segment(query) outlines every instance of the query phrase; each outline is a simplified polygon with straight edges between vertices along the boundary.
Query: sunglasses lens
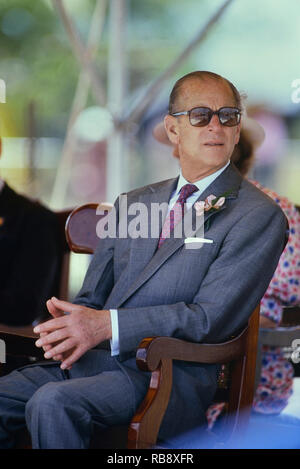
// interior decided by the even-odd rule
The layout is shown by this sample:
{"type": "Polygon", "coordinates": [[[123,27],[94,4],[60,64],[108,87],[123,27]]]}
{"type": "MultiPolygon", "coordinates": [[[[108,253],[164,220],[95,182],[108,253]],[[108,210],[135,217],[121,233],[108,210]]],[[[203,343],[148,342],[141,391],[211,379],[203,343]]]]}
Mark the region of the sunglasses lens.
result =
{"type": "Polygon", "coordinates": [[[219,119],[221,124],[229,127],[238,125],[240,121],[240,114],[238,109],[228,108],[222,108],[219,112],[219,119]]]}
{"type": "Polygon", "coordinates": [[[239,109],[230,107],[222,107],[219,111],[213,112],[210,108],[204,107],[198,107],[192,109],[189,113],[189,117],[191,125],[194,126],[200,127],[208,125],[213,115],[218,113],[219,121],[222,125],[231,127],[239,124],[241,115],[239,109]]]}
{"type": "Polygon", "coordinates": [[[212,112],[210,109],[206,108],[195,108],[191,110],[190,115],[190,121],[191,125],[200,127],[202,126],[206,126],[209,122],[211,118],[211,114],[212,112]]]}

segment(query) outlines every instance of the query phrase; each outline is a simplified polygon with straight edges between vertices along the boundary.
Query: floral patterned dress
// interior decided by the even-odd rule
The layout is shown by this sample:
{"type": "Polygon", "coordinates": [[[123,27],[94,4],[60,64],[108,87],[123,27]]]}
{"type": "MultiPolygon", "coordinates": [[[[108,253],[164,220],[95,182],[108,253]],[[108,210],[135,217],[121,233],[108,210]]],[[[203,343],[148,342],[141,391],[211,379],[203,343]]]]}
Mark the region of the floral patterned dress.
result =
{"type": "MultiPolygon", "coordinates": [[[[300,305],[300,214],[294,205],[286,198],[280,196],[273,191],[263,187],[257,181],[250,181],[257,187],[278,203],[288,218],[289,224],[289,237],[288,242],[281,256],[276,270],[268,288],[264,296],[261,301],[261,307],[260,314],[279,324],[282,316],[283,307],[288,306],[300,305]]],[[[285,359],[281,349],[273,347],[263,346],[262,355],[262,365],[260,381],[256,390],[253,403],[253,411],[264,414],[278,414],[285,408],[292,393],[293,379],[293,367],[291,363],[285,359]]],[[[211,429],[224,407],[224,403],[212,404],[208,409],[206,414],[209,428],[211,429]]]]}

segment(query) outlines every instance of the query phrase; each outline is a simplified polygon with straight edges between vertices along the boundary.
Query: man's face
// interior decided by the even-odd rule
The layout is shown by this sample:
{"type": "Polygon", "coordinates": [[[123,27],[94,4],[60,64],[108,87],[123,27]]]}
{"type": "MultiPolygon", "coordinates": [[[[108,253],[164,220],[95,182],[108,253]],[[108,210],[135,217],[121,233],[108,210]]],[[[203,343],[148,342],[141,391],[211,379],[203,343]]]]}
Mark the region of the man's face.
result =
{"type": "MultiPolygon", "coordinates": [[[[169,137],[173,144],[177,144],[182,168],[187,168],[189,171],[194,170],[196,174],[202,175],[211,174],[225,165],[229,160],[235,145],[239,141],[240,125],[233,127],[228,127],[221,125],[217,115],[214,115],[208,125],[204,127],[196,127],[191,125],[189,121],[189,116],[184,116],[176,117],[168,116],[165,121],[169,137]]],[[[193,78],[185,82],[180,89],[175,111],[188,111],[195,107],[208,107],[215,111],[223,107],[236,107],[232,91],[226,82],[209,79],[201,80],[193,78]]]]}

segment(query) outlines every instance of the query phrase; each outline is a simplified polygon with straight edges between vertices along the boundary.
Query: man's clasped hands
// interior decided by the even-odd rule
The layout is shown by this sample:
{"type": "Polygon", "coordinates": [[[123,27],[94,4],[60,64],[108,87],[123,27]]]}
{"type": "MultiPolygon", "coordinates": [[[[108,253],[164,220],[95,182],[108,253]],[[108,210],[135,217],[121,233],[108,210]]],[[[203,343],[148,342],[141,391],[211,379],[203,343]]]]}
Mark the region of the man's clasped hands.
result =
{"type": "Polygon", "coordinates": [[[60,369],[71,369],[72,365],[88,350],[94,347],[103,341],[111,338],[111,322],[109,310],[97,310],[84,306],[75,304],[52,297],[47,303],[47,307],[49,312],[53,318],[35,327],[34,332],[40,335],[39,339],[35,342],[37,347],[42,347],[45,353],[44,357],[48,359],[52,359],[56,361],[61,361],[60,369]]]}

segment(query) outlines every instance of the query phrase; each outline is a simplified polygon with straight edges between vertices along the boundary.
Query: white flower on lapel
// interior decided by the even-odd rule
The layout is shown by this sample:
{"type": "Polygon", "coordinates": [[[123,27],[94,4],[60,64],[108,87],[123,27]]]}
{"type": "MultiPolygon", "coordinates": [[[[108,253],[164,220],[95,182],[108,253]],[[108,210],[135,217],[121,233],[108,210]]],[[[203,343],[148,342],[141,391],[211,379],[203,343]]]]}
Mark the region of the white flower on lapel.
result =
{"type": "Polygon", "coordinates": [[[199,201],[194,204],[194,207],[196,211],[196,215],[198,216],[202,215],[204,211],[207,212],[211,210],[212,209],[217,210],[223,205],[225,201],[225,197],[223,196],[218,197],[212,194],[205,199],[205,201],[199,201]]]}
{"type": "Polygon", "coordinates": [[[203,201],[199,201],[194,204],[194,207],[196,211],[196,215],[199,216],[203,215],[204,211],[205,202],[203,201]]]}

